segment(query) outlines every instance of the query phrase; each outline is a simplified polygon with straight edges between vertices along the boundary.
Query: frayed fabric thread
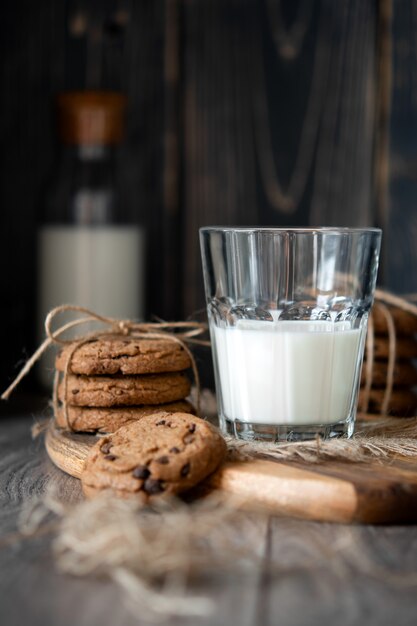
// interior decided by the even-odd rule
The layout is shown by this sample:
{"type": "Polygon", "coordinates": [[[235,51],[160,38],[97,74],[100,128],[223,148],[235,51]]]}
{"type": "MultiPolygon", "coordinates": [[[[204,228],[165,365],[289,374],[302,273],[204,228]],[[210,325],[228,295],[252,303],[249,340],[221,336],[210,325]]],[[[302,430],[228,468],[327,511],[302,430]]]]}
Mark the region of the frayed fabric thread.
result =
{"type": "Polygon", "coordinates": [[[355,435],[350,439],[341,439],[323,440],[319,438],[310,441],[300,442],[265,443],[261,442],[249,442],[228,438],[228,461],[243,461],[258,458],[268,458],[279,461],[297,460],[309,463],[318,463],[324,461],[331,461],[352,462],[356,463],[372,461],[381,462],[398,457],[417,458],[417,418],[394,418],[387,417],[358,423],[355,435]]]}
{"type": "Polygon", "coordinates": [[[225,526],[239,523],[239,527],[253,523],[250,514],[242,512],[243,502],[237,498],[216,494],[189,505],[177,499],[161,501],[145,507],[131,501],[116,499],[106,496],[72,505],[62,504],[53,492],[49,492],[41,499],[33,501],[20,518],[20,538],[41,536],[45,527],[55,534],[52,544],[56,563],[61,571],[77,576],[95,575],[108,577],[120,587],[130,608],[149,621],[157,622],[170,617],[199,617],[208,615],[215,609],[211,599],[190,593],[190,581],[221,571],[237,573],[248,573],[260,564],[263,557],[255,548],[248,546],[242,533],[225,533],[225,526]],[[51,512],[59,518],[50,522],[51,512]]]}

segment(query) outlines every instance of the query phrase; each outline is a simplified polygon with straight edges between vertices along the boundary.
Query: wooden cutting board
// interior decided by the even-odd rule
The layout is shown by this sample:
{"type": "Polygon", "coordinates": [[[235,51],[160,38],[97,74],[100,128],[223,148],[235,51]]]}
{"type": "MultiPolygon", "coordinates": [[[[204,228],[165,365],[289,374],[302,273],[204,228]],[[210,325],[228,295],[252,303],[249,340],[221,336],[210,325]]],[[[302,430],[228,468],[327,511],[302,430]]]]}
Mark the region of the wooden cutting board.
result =
{"type": "MultiPolygon", "coordinates": [[[[325,461],[312,464],[291,461],[281,462],[265,460],[225,463],[210,479],[210,486],[245,498],[251,506],[266,508],[273,513],[311,520],[347,523],[363,523],[388,524],[410,522],[417,522],[417,458],[412,460],[396,458],[388,461],[360,463],[325,461]]],[[[49,457],[60,469],[77,478],[81,476],[88,451],[97,440],[97,436],[73,433],[57,429],[51,420],[46,435],[45,443],[49,457]]]]}

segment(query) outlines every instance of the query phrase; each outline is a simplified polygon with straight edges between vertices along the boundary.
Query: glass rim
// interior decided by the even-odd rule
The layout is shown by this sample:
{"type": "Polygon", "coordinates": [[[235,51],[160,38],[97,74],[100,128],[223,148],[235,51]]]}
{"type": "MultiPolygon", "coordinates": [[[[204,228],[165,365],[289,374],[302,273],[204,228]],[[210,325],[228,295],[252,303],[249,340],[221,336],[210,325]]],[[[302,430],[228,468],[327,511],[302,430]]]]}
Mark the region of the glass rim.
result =
{"type": "Polygon", "coordinates": [[[382,229],[375,227],[287,227],[237,226],[204,226],[199,229],[200,233],[218,232],[231,233],[235,232],[248,233],[260,233],[283,234],[287,233],[292,234],[332,234],[336,235],[369,233],[382,234],[382,229]]]}

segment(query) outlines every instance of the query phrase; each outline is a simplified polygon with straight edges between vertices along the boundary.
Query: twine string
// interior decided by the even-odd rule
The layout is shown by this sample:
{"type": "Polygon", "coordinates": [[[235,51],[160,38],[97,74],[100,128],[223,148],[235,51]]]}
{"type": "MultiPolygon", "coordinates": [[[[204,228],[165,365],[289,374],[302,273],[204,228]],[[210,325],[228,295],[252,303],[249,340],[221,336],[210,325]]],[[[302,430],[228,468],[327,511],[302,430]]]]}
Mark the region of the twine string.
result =
{"type": "Polygon", "coordinates": [[[386,379],[385,390],[380,412],[382,414],[387,414],[390,404],[393,390],[394,374],[396,359],[396,332],[394,319],[392,314],[386,305],[380,302],[378,305],[385,318],[386,324],[387,324],[389,344],[388,345],[388,358],[386,379]]]}
{"type": "Polygon", "coordinates": [[[368,412],[370,398],[370,394],[373,380],[374,360],[374,322],[372,314],[369,316],[368,324],[366,342],[366,358],[364,372],[365,370],[365,383],[363,391],[362,402],[361,408],[364,413],[368,412]]]}
{"type": "MultiPolygon", "coordinates": [[[[69,353],[62,376],[63,386],[63,408],[66,424],[70,430],[73,430],[68,418],[67,401],[68,378],[74,353],[85,344],[105,338],[113,338],[127,337],[138,339],[162,339],[171,341],[181,346],[189,356],[197,392],[196,404],[198,414],[200,410],[200,381],[195,359],[187,343],[209,346],[210,342],[196,338],[207,330],[207,324],[193,321],[179,322],[135,322],[131,320],[119,320],[98,314],[84,307],[73,305],[61,305],[51,310],[45,320],[45,330],[47,337],[32,355],[6,390],[1,395],[1,400],[7,400],[14,390],[46,351],[54,344],[62,346],[70,346],[69,353]],[[68,331],[93,322],[103,324],[105,328],[85,334],[77,339],[63,337],[68,331]],[[54,330],[53,325],[59,315],[65,313],[82,313],[84,317],[67,322],[54,330]]],[[[58,409],[58,389],[60,382],[60,373],[56,371],[54,379],[53,400],[54,411],[58,409]]]]}

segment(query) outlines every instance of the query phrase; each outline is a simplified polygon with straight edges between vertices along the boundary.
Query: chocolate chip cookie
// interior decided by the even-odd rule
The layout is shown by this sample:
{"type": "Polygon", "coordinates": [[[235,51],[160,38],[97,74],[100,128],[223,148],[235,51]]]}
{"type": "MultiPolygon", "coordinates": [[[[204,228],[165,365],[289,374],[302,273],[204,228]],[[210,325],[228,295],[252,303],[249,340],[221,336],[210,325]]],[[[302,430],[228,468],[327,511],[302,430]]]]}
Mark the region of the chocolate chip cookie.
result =
{"type": "MultiPolygon", "coordinates": [[[[126,375],[153,374],[164,372],[175,372],[184,370],[190,367],[191,363],[188,354],[180,344],[168,339],[132,339],[109,338],[96,340],[83,345],[76,349],[72,356],[69,371],[75,374],[81,374],[90,376],[99,375],[109,375],[122,374],[126,375]]],[[[64,371],[72,349],[72,344],[62,350],[56,359],[56,369],[64,371]]]]}
{"type": "Polygon", "coordinates": [[[226,443],[215,427],[203,420],[189,414],[161,412],[130,423],[122,427],[116,432],[101,439],[90,451],[81,479],[84,493],[89,497],[108,492],[121,497],[133,497],[145,502],[152,497],[168,494],[179,494],[193,487],[214,471],[224,459],[226,452],[226,443]]]}
{"type": "MultiPolygon", "coordinates": [[[[143,404],[155,405],[180,400],[186,397],[190,391],[190,381],[183,372],[177,373],[153,374],[139,376],[128,376],[122,375],[89,377],[81,375],[68,375],[66,400],[68,404],[75,406],[102,407],[125,406],[131,406],[143,404]]],[[[58,390],[58,398],[62,402],[64,398],[64,385],[62,381],[58,390]]]]}
{"type": "MultiPolygon", "coordinates": [[[[195,409],[188,401],[182,400],[181,401],[169,403],[161,405],[147,405],[128,407],[107,407],[109,408],[67,406],[67,412],[69,423],[72,429],[77,432],[93,432],[112,433],[122,426],[128,423],[142,418],[147,415],[163,411],[168,412],[195,413],[195,409]]],[[[62,406],[60,406],[56,415],[56,422],[59,427],[66,428],[67,424],[62,406]]]]}

